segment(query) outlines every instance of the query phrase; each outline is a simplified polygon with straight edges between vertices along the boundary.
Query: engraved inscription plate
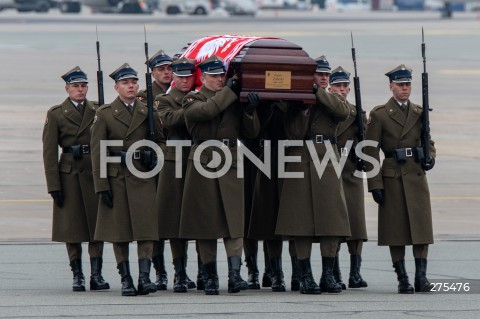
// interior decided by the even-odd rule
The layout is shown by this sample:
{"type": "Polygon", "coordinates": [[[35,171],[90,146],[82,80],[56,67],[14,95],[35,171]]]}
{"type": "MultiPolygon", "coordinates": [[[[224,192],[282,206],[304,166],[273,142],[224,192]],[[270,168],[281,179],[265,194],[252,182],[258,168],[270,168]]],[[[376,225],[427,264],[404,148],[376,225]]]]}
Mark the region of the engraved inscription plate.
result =
{"type": "Polygon", "coordinates": [[[265,71],[265,89],[291,89],[291,71],[267,71],[269,70],[265,71]]]}

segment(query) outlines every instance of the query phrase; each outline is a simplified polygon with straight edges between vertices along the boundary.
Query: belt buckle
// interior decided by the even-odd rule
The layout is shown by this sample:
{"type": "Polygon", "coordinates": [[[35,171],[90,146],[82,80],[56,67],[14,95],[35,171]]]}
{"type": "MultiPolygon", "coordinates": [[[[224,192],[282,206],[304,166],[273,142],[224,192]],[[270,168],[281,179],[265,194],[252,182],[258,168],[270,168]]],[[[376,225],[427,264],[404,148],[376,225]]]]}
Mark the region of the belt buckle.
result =
{"type": "Polygon", "coordinates": [[[133,159],[138,160],[139,160],[141,155],[140,156],[140,152],[139,150],[135,150],[133,153],[133,159]]]}
{"type": "Polygon", "coordinates": [[[230,145],[230,139],[222,139],[222,143],[225,145],[222,147],[229,147],[230,145]]]}
{"type": "Polygon", "coordinates": [[[349,151],[349,149],[345,147],[342,147],[341,150],[341,156],[344,157],[348,157],[349,151]]]}
{"type": "Polygon", "coordinates": [[[89,145],[81,145],[81,148],[82,154],[89,154],[89,145]]]}
{"type": "Polygon", "coordinates": [[[315,143],[324,143],[324,136],[322,135],[315,135],[315,143]]]}
{"type": "Polygon", "coordinates": [[[405,153],[406,157],[412,157],[413,155],[412,148],[405,148],[405,153]]]}

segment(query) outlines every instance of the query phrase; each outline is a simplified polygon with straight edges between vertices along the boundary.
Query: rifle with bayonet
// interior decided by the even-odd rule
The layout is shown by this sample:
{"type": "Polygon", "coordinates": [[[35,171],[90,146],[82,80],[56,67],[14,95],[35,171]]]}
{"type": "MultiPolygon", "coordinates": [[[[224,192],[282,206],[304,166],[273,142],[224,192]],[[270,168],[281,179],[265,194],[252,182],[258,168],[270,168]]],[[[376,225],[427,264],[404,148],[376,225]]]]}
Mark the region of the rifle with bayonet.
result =
{"type": "MultiPolygon", "coordinates": [[[[148,45],[145,26],[144,27],[144,33],[145,41],[144,45],[146,61],[146,71],[145,76],[146,82],[147,102],[146,100],[147,112],[147,119],[148,123],[147,132],[147,139],[153,142],[156,142],[155,130],[154,123],[153,96],[152,85],[151,72],[149,66],[149,60],[148,45]]],[[[143,150],[142,160],[142,164],[148,169],[152,169],[156,166],[157,158],[154,150],[149,147],[143,150]]]]}
{"type": "Polygon", "coordinates": [[[429,112],[433,110],[430,109],[429,102],[428,74],[426,70],[426,58],[424,36],[424,31],[422,26],[422,42],[421,46],[423,62],[422,85],[422,128],[421,136],[423,151],[424,155],[421,161],[422,167],[426,170],[430,170],[432,167],[433,169],[434,161],[430,154],[430,133],[429,112]]]}
{"type": "MultiPolygon", "coordinates": [[[[364,118],[364,112],[362,108],[360,88],[360,81],[357,72],[356,53],[353,41],[353,35],[351,32],[352,53],[352,57],[354,69],[354,73],[355,75],[353,79],[354,81],[355,104],[356,108],[356,116],[355,121],[357,129],[357,143],[361,142],[365,139],[364,118]]],[[[356,162],[358,170],[366,171],[365,164],[363,160],[356,155],[356,162]]]]}
{"type": "Polygon", "coordinates": [[[104,103],[104,98],[103,77],[103,72],[101,69],[100,47],[100,44],[98,38],[98,30],[96,26],[96,33],[97,39],[96,43],[97,57],[98,66],[97,75],[98,98],[98,102],[99,106],[103,105],[104,103]]]}

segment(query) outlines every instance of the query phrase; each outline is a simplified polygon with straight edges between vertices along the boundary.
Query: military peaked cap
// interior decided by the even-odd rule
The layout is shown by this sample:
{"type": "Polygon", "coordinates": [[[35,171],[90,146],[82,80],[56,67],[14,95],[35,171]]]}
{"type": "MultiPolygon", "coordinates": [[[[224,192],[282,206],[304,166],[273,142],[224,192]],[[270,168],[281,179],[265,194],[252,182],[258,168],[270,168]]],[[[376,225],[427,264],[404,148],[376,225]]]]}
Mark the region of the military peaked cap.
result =
{"type": "Polygon", "coordinates": [[[68,84],[75,83],[88,83],[87,75],[81,70],[79,66],[77,66],[67,72],[63,75],[61,76],[64,81],[68,84]]]}
{"type": "Polygon", "coordinates": [[[174,61],[171,65],[173,70],[173,74],[180,77],[185,76],[189,76],[195,73],[195,60],[190,59],[183,57],[179,59],[174,61]]]}
{"type": "Polygon", "coordinates": [[[125,79],[134,79],[138,80],[137,73],[134,69],[130,67],[128,63],[124,63],[118,68],[109,75],[111,78],[115,80],[115,82],[125,79]]]}
{"type": "Polygon", "coordinates": [[[344,83],[350,83],[350,73],[342,68],[341,66],[340,66],[335,69],[334,69],[330,75],[329,79],[329,83],[331,84],[344,83]]]}
{"type": "Polygon", "coordinates": [[[153,69],[160,66],[165,65],[169,65],[172,63],[172,59],[170,56],[166,55],[164,51],[162,50],[161,50],[157,52],[147,61],[150,69],[153,69]]]}
{"type": "Polygon", "coordinates": [[[390,82],[398,83],[402,83],[411,82],[412,80],[412,69],[411,69],[407,67],[403,64],[401,64],[401,65],[390,71],[385,74],[389,78],[390,82]]]}
{"type": "Polygon", "coordinates": [[[225,66],[224,68],[223,60],[219,57],[215,55],[214,55],[199,64],[198,65],[198,66],[202,72],[202,73],[211,74],[221,74],[225,73],[225,66]]]}
{"type": "Polygon", "coordinates": [[[317,65],[316,71],[314,72],[321,73],[331,73],[331,68],[329,64],[329,63],[324,55],[321,56],[315,59],[315,61],[317,65]]]}

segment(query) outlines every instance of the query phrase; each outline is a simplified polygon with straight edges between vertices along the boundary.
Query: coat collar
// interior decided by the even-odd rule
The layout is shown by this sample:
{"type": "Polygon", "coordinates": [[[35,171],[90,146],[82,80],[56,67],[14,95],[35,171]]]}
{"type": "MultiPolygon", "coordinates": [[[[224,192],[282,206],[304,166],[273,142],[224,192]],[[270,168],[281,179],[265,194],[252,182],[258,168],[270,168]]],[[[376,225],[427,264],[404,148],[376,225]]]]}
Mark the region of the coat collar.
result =
{"type": "Polygon", "coordinates": [[[168,94],[172,97],[177,105],[181,107],[182,105],[182,101],[184,97],[186,94],[181,91],[175,87],[173,88],[172,88],[168,94]]]}
{"type": "MultiPolygon", "coordinates": [[[[146,106],[137,99],[135,101],[134,108],[133,117],[130,124],[129,128],[128,128],[126,136],[128,136],[132,133],[144,122],[148,115],[148,110],[146,106]]],[[[128,110],[127,113],[129,113],[128,110]]]]}
{"type": "Polygon", "coordinates": [[[394,121],[398,123],[402,126],[405,126],[406,121],[406,117],[404,113],[399,108],[398,104],[394,98],[392,97],[385,105],[386,110],[388,114],[394,121]]]}
{"type": "Polygon", "coordinates": [[[81,126],[82,120],[82,115],[75,107],[69,99],[70,98],[66,98],[64,102],[61,105],[62,110],[62,114],[69,120],[76,124],[77,126],[81,126]]]}
{"type": "Polygon", "coordinates": [[[85,130],[90,127],[93,122],[96,110],[96,106],[94,104],[87,100],[85,100],[85,104],[84,107],[85,109],[83,117],[78,133],[78,135],[82,133],[85,130]]]}
{"type": "Polygon", "coordinates": [[[112,113],[115,118],[126,125],[126,126],[130,126],[130,124],[132,120],[132,116],[128,110],[127,110],[125,105],[122,100],[118,96],[111,104],[112,113]]]}

